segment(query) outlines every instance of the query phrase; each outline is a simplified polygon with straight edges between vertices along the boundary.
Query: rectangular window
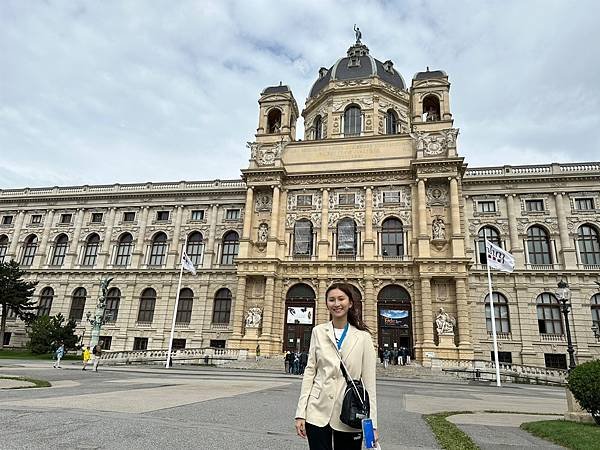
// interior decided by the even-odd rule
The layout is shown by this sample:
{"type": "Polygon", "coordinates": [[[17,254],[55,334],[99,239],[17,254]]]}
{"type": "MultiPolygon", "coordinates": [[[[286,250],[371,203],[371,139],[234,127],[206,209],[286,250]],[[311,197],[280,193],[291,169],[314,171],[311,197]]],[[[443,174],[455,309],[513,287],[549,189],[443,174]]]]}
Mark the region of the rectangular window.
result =
{"type": "Polygon", "coordinates": [[[156,221],[165,221],[169,220],[169,211],[157,211],[156,221]]]}
{"type": "Polygon", "coordinates": [[[536,200],[525,200],[525,210],[535,212],[544,211],[544,201],[539,199],[534,199],[536,200]]]}
{"type": "Polygon", "coordinates": [[[191,213],[191,220],[194,221],[200,221],[204,220],[205,215],[205,211],[203,210],[193,210],[191,213]]]}
{"type": "Polygon", "coordinates": [[[70,224],[72,220],[72,214],[68,213],[64,213],[66,214],[61,214],[60,219],[60,223],[63,224],[70,224]]]}
{"type": "MultiPolygon", "coordinates": [[[[498,353],[498,357],[499,363],[510,364],[512,364],[512,354],[511,352],[507,352],[499,351],[498,353]]],[[[494,355],[494,351],[490,352],[490,361],[494,361],[495,360],[494,355]]]]}
{"type": "Polygon", "coordinates": [[[147,350],[148,344],[148,338],[142,337],[135,337],[134,340],[133,346],[133,350],[147,350]]]}
{"type": "Polygon", "coordinates": [[[546,368],[564,369],[565,371],[567,368],[567,360],[565,354],[557,354],[545,353],[544,355],[546,368]]]}
{"type": "Polygon", "coordinates": [[[492,212],[496,212],[496,202],[494,201],[480,201],[476,204],[478,204],[478,208],[479,212],[488,213],[492,212]]]}
{"type": "Polygon", "coordinates": [[[105,350],[110,350],[112,342],[112,336],[99,336],[99,343],[103,344],[102,345],[102,349],[105,350]]]}
{"type": "Polygon", "coordinates": [[[94,223],[101,223],[103,219],[103,213],[92,213],[91,222],[94,223]]]}
{"type": "Polygon", "coordinates": [[[188,324],[191,322],[191,318],[193,303],[193,298],[180,298],[176,315],[176,323],[183,324],[188,324]]]}
{"type": "Polygon", "coordinates": [[[227,209],[225,219],[228,220],[239,220],[240,218],[240,209],[227,209]]]}
{"type": "Polygon", "coordinates": [[[387,192],[383,192],[383,202],[386,203],[399,203],[400,201],[400,192],[398,191],[385,191],[387,192]]]}
{"type": "Polygon", "coordinates": [[[124,212],[123,215],[123,222],[133,222],[135,219],[136,212],[124,212]]]}
{"type": "Polygon", "coordinates": [[[11,215],[4,215],[2,219],[2,225],[8,225],[12,224],[13,220],[13,216],[11,215]]]}
{"type": "Polygon", "coordinates": [[[211,339],[209,345],[210,347],[215,348],[225,348],[225,345],[226,341],[224,340],[219,340],[211,339]]]}
{"type": "Polygon", "coordinates": [[[355,205],[355,194],[353,193],[347,193],[343,194],[339,194],[338,201],[339,199],[339,205],[355,205]]]}
{"type": "Polygon", "coordinates": [[[42,215],[36,214],[31,216],[31,224],[40,224],[42,220],[42,215]]]}
{"type": "Polygon", "coordinates": [[[312,206],[312,195],[310,194],[301,194],[297,195],[297,206],[306,206],[304,207],[312,206]]]}
{"type": "Polygon", "coordinates": [[[141,298],[139,310],[138,315],[138,322],[147,323],[151,323],[153,320],[154,311],[155,307],[155,298],[141,298]]]}
{"type": "Polygon", "coordinates": [[[580,210],[594,210],[594,199],[592,198],[576,198],[575,201],[575,209],[580,210]]]}
{"type": "Polygon", "coordinates": [[[11,338],[12,334],[11,332],[5,332],[3,336],[3,344],[4,346],[8,346],[10,343],[11,338]]]}
{"type": "Polygon", "coordinates": [[[179,338],[177,339],[173,339],[172,346],[172,350],[185,349],[186,347],[186,339],[183,339],[179,338]]]}

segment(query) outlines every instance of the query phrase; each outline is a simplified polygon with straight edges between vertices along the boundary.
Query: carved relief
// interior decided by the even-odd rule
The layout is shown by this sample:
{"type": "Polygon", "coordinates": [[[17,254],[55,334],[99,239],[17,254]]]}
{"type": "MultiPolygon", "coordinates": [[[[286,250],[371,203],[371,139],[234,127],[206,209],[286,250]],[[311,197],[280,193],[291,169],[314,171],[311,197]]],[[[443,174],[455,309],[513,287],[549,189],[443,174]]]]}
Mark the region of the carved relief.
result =
{"type": "Polygon", "coordinates": [[[265,192],[263,193],[259,193],[257,196],[255,203],[255,207],[256,211],[271,211],[272,205],[272,197],[270,193],[265,192]]]}
{"type": "Polygon", "coordinates": [[[283,148],[288,144],[283,141],[280,141],[271,146],[262,145],[255,142],[248,142],[247,146],[251,151],[251,159],[255,161],[259,166],[266,166],[273,165],[276,159],[280,158],[283,148]]]}
{"type": "Polygon", "coordinates": [[[434,156],[446,154],[448,148],[456,148],[456,140],[459,130],[457,129],[451,129],[438,132],[421,132],[417,131],[410,134],[416,142],[416,147],[417,151],[422,151],[425,156],[434,156]]]}
{"type": "Polygon", "coordinates": [[[445,206],[448,204],[448,186],[441,184],[433,184],[428,187],[426,192],[427,198],[427,205],[430,206],[434,205],[445,206]]]}

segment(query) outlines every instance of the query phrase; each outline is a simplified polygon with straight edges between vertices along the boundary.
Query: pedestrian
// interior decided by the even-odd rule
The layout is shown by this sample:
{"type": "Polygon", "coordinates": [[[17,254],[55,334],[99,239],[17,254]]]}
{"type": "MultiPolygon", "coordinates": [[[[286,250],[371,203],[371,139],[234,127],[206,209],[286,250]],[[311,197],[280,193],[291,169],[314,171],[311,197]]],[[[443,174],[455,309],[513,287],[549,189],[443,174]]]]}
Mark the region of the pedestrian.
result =
{"type": "Polygon", "coordinates": [[[65,353],[65,350],[64,343],[61,341],[58,348],[56,349],[55,354],[55,359],[56,359],[53,367],[61,369],[60,362],[63,357],[65,353]]]}
{"type": "Polygon", "coordinates": [[[300,355],[300,374],[304,374],[305,369],[307,365],[308,359],[308,353],[306,352],[302,352],[300,355]]]}
{"type": "Polygon", "coordinates": [[[397,348],[395,346],[394,349],[392,351],[392,361],[393,365],[398,365],[398,357],[399,353],[397,348]]]}
{"type": "MultiPolygon", "coordinates": [[[[315,326],[312,331],[308,360],[304,375],[295,417],[296,433],[303,438],[307,438],[310,450],[332,450],[332,448],[347,450],[358,450],[362,448],[362,432],[343,423],[340,419],[343,398],[347,383],[341,371],[341,357],[351,379],[362,381],[370,397],[370,414],[373,424],[373,428],[377,429],[376,390],[376,355],[370,331],[358,316],[353,295],[353,287],[344,283],[335,283],[326,290],[326,305],[332,318],[330,322],[315,326]]],[[[378,433],[375,429],[375,439],[378,440],[378,433]]]]}
{"type": "Polygon", "coordinates": [[[260,347],[259,343],[256,347],[255,356],[256,354],[256,362],[258,362],[260,358],[260,347]]]}
{"type": "Polygon", "coordinates": [[[384,367],[386,370],[389,364],[390,358],[390,352],[386,347],[384,350],[384,367]]]}
{"type": "Polygon", "coordinates": [[[86,371],[86,367],[88,363],[91,358],[92,353],[91,355],[90,347],[88,346],[84,349],[83,354],[83,366],[82,370],[86,371]]]}
{"type": "Polygon", "coordinates": [[[399,364],[404,365],[405,365],[406,352],[406,348],[405,347],[401,347],[400,349],[399,356],[399,364]]]}
{"type": "Polygon", "coordinates": [[[298,375],[299,373],[300,360],[300,356],[298,351],[296,351],[295,353],[294,351],[292,363],[293,367],[292,372],[294,375],[298,375]]]}
{"type": "Polygon", "coordinates": [[[291,373],[291,352],[287,350],[284,358],[285,372],[287,373],[291,373]]]}
{"type": "Polygon", "coordinates": [[[96,373],[98,371],[98,367],[100,358],[102,351],[102,343],[99,343],[95,345],[92,353],[93,369],[96,373]]]}

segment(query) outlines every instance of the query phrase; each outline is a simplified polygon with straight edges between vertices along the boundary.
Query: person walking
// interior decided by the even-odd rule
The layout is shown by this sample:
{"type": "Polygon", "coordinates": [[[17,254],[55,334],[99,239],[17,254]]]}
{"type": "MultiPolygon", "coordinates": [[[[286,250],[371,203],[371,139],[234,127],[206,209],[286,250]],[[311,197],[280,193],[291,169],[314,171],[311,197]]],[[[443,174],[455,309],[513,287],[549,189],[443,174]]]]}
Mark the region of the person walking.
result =
{"type": "Polygon", "coordinates": [[[100,358],[102,351],[102,343],[98,343],[96,346],[95,344],[92,354],[93,369],[96,373],[98,371],[98,367],[100,358]]]}
{"type": "Polygon", "coordinates": [[[291,374],[291,355],[292,355],[290,351],[286,351],[285,358],[284,357],[285,372],[289,374],[290,372],[291,374]]]}
{"type": "Polygon", "coordinates": [[[300,364],[300,374],[302,374],[303,375],[308,362],[308,353],[304,351],[304,352],[301,353],[299,358],[300,364]]]}
{"type": "Polygon", "coordinates": [[[353,295],[353,287],[344,283],[335,283],[326,290],[326,304],[333,320],[329,322],[315,326],[312,331],[307,365],[304,374],[301,391],[295,416],[295,425],[298,436],[307,439],[310,450],[330,450],[334,449],[359,450],[362,446],[362,431],[351,427],[341,422],[340,417],[346,382],[341,370],[340,356],[342,358],[350,378],[356,380],[361,379],[369,395],[370,403],[370,414],[375,430],[375,436],[378,441],[376,398],[376,355],[370,331],[358,316],[353,295]]]}
{"type": "Polygon", "coordinates": [[[256,361],[257,362],[259,361],[260,357],[260,347],[259,343],[256,347],[255,353],[256,361]]]}
{"type": "Polygon", "coordinates": [[[88,346],[84,349],[83,354],[83,365],[82,370],[85,371],[86,369],[86,367],[91,358],[92,353],[91,355],[90,347],[88,346]]]}
{"type": "Polygon", "coordinates": [[[53,366],[55,368],[61,368],[60,363],[65,353],[65,349],[64,344],[61,340],[59,347],[56,349],[55,354],[55,362],[53,366]]]}
{"type": "Polygon", "coordinates": [[[383,354],[384,356],[384,368],[387,369],[390,359],[390,352],[386,347],[383,354]]]}

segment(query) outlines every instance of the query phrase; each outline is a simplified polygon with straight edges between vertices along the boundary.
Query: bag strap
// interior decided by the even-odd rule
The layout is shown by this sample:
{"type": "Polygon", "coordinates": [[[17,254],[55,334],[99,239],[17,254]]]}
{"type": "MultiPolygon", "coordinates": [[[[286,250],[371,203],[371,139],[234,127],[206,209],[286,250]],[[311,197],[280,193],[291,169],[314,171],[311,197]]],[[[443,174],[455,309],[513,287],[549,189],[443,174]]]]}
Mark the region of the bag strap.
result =
{"type": "MultiPolygon", "coordinates": [[[[361,395],[353,379],[349,375],[341,354],[335,345],[334,346],[338,357],[339,357],[341,364],[340,368],[347,384],[350,384],[357,395],[363,407],[366,407],[364,400],[366,399],[366,395],[364,395],[364,399],[361,395]]],[[[363,385],[363,392],[367,392],[363,385]]]]}

